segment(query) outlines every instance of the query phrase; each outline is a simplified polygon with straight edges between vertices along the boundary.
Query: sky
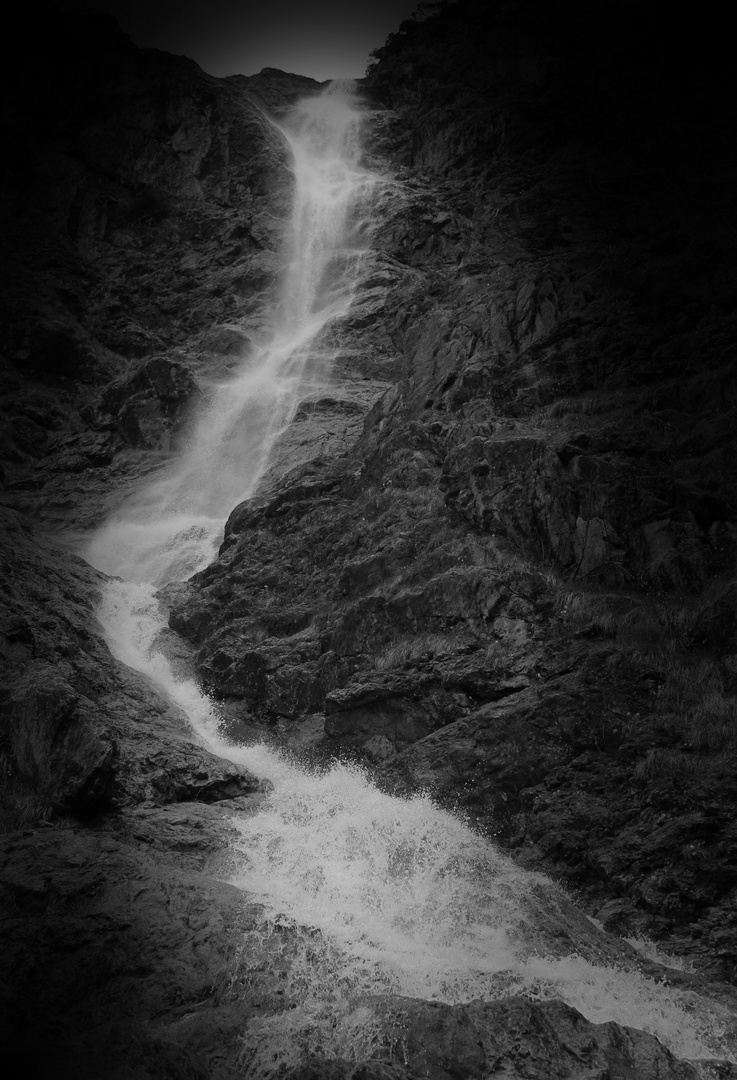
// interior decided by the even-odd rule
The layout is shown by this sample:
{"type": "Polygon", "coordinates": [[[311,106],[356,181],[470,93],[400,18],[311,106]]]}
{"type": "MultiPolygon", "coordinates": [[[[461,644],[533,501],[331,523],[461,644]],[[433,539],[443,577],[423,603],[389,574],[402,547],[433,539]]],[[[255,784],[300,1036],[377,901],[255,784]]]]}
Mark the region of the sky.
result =
{"type": "Polygon", "coordinates": [[[210,75],[254,74],[268,66],[320,80],[342,77],[363,77],[372,50],[384,44],[387,37],[416,9],[418,0],[281,0],[109,0],[60,0],[60,7],[90,12],[106,12],[114,15],[122,29],[141,47],[153,47],[192,58],[210,75]]]}

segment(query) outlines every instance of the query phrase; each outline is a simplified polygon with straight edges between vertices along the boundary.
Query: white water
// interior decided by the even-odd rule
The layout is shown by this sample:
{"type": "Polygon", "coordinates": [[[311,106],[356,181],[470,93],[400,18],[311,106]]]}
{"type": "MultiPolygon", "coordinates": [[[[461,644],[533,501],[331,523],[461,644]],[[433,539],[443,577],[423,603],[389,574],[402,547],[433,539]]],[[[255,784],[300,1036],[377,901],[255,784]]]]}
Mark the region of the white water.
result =
{"type": "Polygon", "coordinates": [[[289,765],[265,748],[256,747],[248,764],[274,781],[275,790],[257,816],[234,820],[240,836],[235,846],[233,881],[263,903],[270,918],[243,948],[250,991],[282,1010],[248,1029],[244,1058],[256,1075],[269,1075],[276,1044],[280,1063],[295,1064],[289,1047],[344,1056],[369,1051],[376,1034],[364,1003],[371,994],[388,993],[455,1003],[522,993],[538,1001],[562,999],[596,1023],[612,1020],[653,1033],[677,1055],[689,1058],[730,1057],[721,1040],[732,1017],[692,992],[671,988],[640,973],[632,956],[615,940],[597,930],[547,877],[521,870],[490,843],[423,795],[407,800],[381,794],[358,768],[339,764],[322,776],[289,765]],[[254,957],[271,947],[273,954],[265,978],[253,973],[254,957]],[[279,977],[279,997],[274,997],[275,971],[279,977]]]}
{"type": "Polygon", "coordinates": [[[348,312],[362,253],[361,233],[370,195],[379,178],[359,166],[359,130],[361,117],[352,98],[339,89],[299,102],[281,131],[293,155],[295,190],[291,227],[291,260],[284,276],[278,317],[267,340],[256,350],[233,380],[211,387],[208,403],[193,428],[186,450],[127,500],[124,506],[96,533],[85,554],[91,563],[106,572],[134,582],[149,582],[159,586],[191,575],[210,563],[222,538],[223,523],[236,504],[253,494],[267,466],[273,445],[288,425],[296,407],[313,380],[321,378],[326,359],[314,347],[320,332],[330,321],[348,312]]]}
{"type": "Polygon", "coordinates": [[[713,1008],[696,997],[649,980],[545,878],[519,870],[489,842],[423,796],[404,801],[381,794],[360,771],[340,764],[322,775],[300,769],[264,746],[231,746],[220,736],[217,711],[193,681],[179,680],[154,644],[166,618],[156,597],[157,586],[195,573],[211,560],[228,514],[235,504],[253,493],[320,355],[315,343],[323,326],[348,310],[360,260],[357,225],[375,180],[358,165],[358,114],[350,97],[335,92],[301,102],[283,130],[294,157],[295,189],[292,257],[273,334],[233,381],[215,388],[184,454],[132,497],[92,539],[86,555],[98,567],[125,580],[110,582],[100,613],[113,652],[123,662],[149,675],[185,712],[194,732],[211,750],[271,780],[274,789],[258,815],[236,817],[232,880],[265,906],[264,924],[243,943],[245,977],[240,992],[291,1004],[289,1010],[248,1025],[243,1062],[260,1075],[302,1053],[320,1050],[351,1056],[368,1047],[374,1034],[361,995],[385,992],[456,1002],[522,992],[539,999],[561,998],[595,1021],[613,1020],[649,1030],[682,1057],[720,1056],[720,1020],[713,1008]],[[283,976],[282,989],[273,991],[275,970],[283,976]]]}

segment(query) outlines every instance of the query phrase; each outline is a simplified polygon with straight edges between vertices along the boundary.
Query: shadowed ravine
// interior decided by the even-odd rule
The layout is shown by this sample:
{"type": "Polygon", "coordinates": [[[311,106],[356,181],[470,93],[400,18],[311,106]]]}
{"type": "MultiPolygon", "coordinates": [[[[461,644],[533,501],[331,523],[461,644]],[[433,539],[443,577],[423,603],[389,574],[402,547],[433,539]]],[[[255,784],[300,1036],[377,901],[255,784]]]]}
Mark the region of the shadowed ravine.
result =
{"type": "Polygon", "coordinates": [[[382,182],[360,166],[360,107],[339,87],[299,103],[282,127],[293,156],[295,187],[291,232],[294,248],[272,335],[257,346],[233,380],[212,388],[179,458],[131,496],[91,539],[85,555],[95,567],[121,580],[110,582],[99,614],[115,657],[149,677],[185,711],[196,734],[213,753],[244,766],[274,786],[259,813],[233,819],[238,835],[230,855],[230,880],[264,907],[264,922],[241,946],[251,959],[250,993],[258,992],[258,955],[267,967],[282,934],[290,935],[291,953],[284,972],[281,1012],[249,1022],[241,1061],[254,1076],[267,1076],[281,1065],[298,1064],[306,1054],[329,1054],[357,1060],[370,1054],[378,1022],[368,1003],[374,994],[393,994],[454,1004],[521,993],[538,1000],[561,999],[597,1023],[612,1020],[653,1033],[678,1056],[692,1059],[729,1056],[720,1039],[726,1016],[693,993],[665,987],[639,973],[634,951],[596,928],[547,877],[520,870],[488,840],[422,795],[405,801],[380,793],[357,768],[339,764],[324,772],[305,771],[264,746],[233,746],[220,737],[217,707],[191,682],[180,680],[154,644],[167,619],[155,590],[203,569],[212,559],[233,506],[253,495],[269,463],[269,455],[308,388],[329,379],[330,356],[319,345],[322,329],[348,312],[370,224],[371,194],[382,182]]]}

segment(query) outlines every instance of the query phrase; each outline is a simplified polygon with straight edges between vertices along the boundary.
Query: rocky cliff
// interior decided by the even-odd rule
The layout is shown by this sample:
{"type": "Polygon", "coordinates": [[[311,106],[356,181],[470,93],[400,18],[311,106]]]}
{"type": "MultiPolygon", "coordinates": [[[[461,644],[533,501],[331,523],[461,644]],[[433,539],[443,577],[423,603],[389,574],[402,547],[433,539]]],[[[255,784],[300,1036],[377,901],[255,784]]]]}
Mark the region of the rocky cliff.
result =
{"type": "MultiPolygon", "coordinates": [[[[171,651],[217,697],[232,737],[264,737],[321,763],[337,755],[358,757],[388,791],[430,790],[492,834],[519,862],[562,879],[608,931],[652,938],[691,958],[703,978],[733,981],[737,954],[735,787],[737,632],[735,489],[734,145],[729,81],[712,35],[655,6],[454,3],[403,25],[376,54],[362,90],[373,107],[365,159],[384,174],[370,254],[350,314],[329,328],[332,392],[306,396],[257,496],[232,510],[218,560],[188,583],[169,587],[171,651]]],[[[256,809],[264,797],[257,779],[194,745],[177,709],[111,656],[93,620],[103,577],[65,549],[176,448],[205,383],[233,369],[273,310],[291,182],[284,145],[268,120],[316,84],[281,72],[214,80],[184,58],[136,49],[110,20],[78,17],[40,6],[32,54],[20,42],[3,100],[3,500],[3,888],[8,1022],[34,1075],[191,1077],[238,1076],[242,1023],[274,1007],[274,985],[237,999],[235,941],[257,925],[257,908],[218,880],[232,811],[256,809]]],[[[502,1067],[512,1076],[696,1075],[648,1039],[613,1025],[603,1032],[565,1008],[514,1001],[454,1008],[386,999],[378,1009],[405,1016],[409,1037],[363,1067],[362,1076],[481,1076],[502,1067]]],[[[357,1066],[337,1058],[293,1069],[293,1076],[346,1076],[357,1066]]]]}

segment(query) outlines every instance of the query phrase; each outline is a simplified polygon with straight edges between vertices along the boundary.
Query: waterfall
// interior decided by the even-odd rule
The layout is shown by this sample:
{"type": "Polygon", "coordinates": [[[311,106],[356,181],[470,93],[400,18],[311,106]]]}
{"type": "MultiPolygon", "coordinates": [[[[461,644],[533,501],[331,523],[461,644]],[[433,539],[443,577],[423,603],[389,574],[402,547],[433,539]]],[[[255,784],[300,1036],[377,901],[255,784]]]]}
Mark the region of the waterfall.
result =
{"type": "Polygon", "coordinates": [[[360,212],[379,178],[360,167],[359,129],[362,115],[354,100],[339,83],[321,95],[304,99],[295,106],[287,122],[278,126],[292,153],[295,185],[291,229],[291,259],[284,277],[276,322],[267,339],[244,363],[238,377],[211,388],[208,403],[199,416],[183,453],[131,496],[93,538],[85,553],[90,562],[106,573],[158,586],[190,576],[210,563],[221,539],[224,521],[235,505],[253,494],[267,466],[273,446],[288,424],[311,379],[319,379],[326,362],[314,345],[325,325],[348,311],[362,251],[360,212]]]}
{"type": "MultiPolygon", "coordinates": [[[[233,380],[214,388],[183,453],[136,493],[91,539],[86,553],[89,561],[117,579],[109,584],[99,613],[112,651],[123,662],[147,674],[185,712],[196,736],[213,751],[272,781],[273,789],[258,814],[236,816],[230,880],[263,905],[264,923],[242,945],[252,993],[265,966],[253,958],[272,955],[278,935],[288,933],[292,949],[284,968],[281,1013],[251,1022],[244,1036],[244,1060],[253,1074],[264,1075],[307,1045],[354,1057],[371,1037],[371,1020],[362,1001],[380,991],[452,1002],[523,992],[538,999],[561,998],[595,1021],[613,1020],[649,1030],[682,1057],[720,1056],[719,1019],[714,1007],[685,992],[644,978],[628,950],[603,934],[544,876],[520,870],[485,838],[422,795],[405,801],[380,793],[359,769],[340,764],[325,772],[306,771],[265,746],[229,745],[219,732],[217,710],[195,683],[177,677],[155,644],[165,619],[155,590],[201,569],[211,561],[229,511],[256,490],[274,446],[311,379],[321,377],[320,331],[348,311],[360,266],[360,213],[378,179],[361,168],[359,150],[360,109],[343,87],[298,102],[281,130],[292,152],[295,181],[291,260],[283,280],[277,321],[271,334],[233,380]]],[[[269,997],[267,976],[260,997],[269,997]]]]}

